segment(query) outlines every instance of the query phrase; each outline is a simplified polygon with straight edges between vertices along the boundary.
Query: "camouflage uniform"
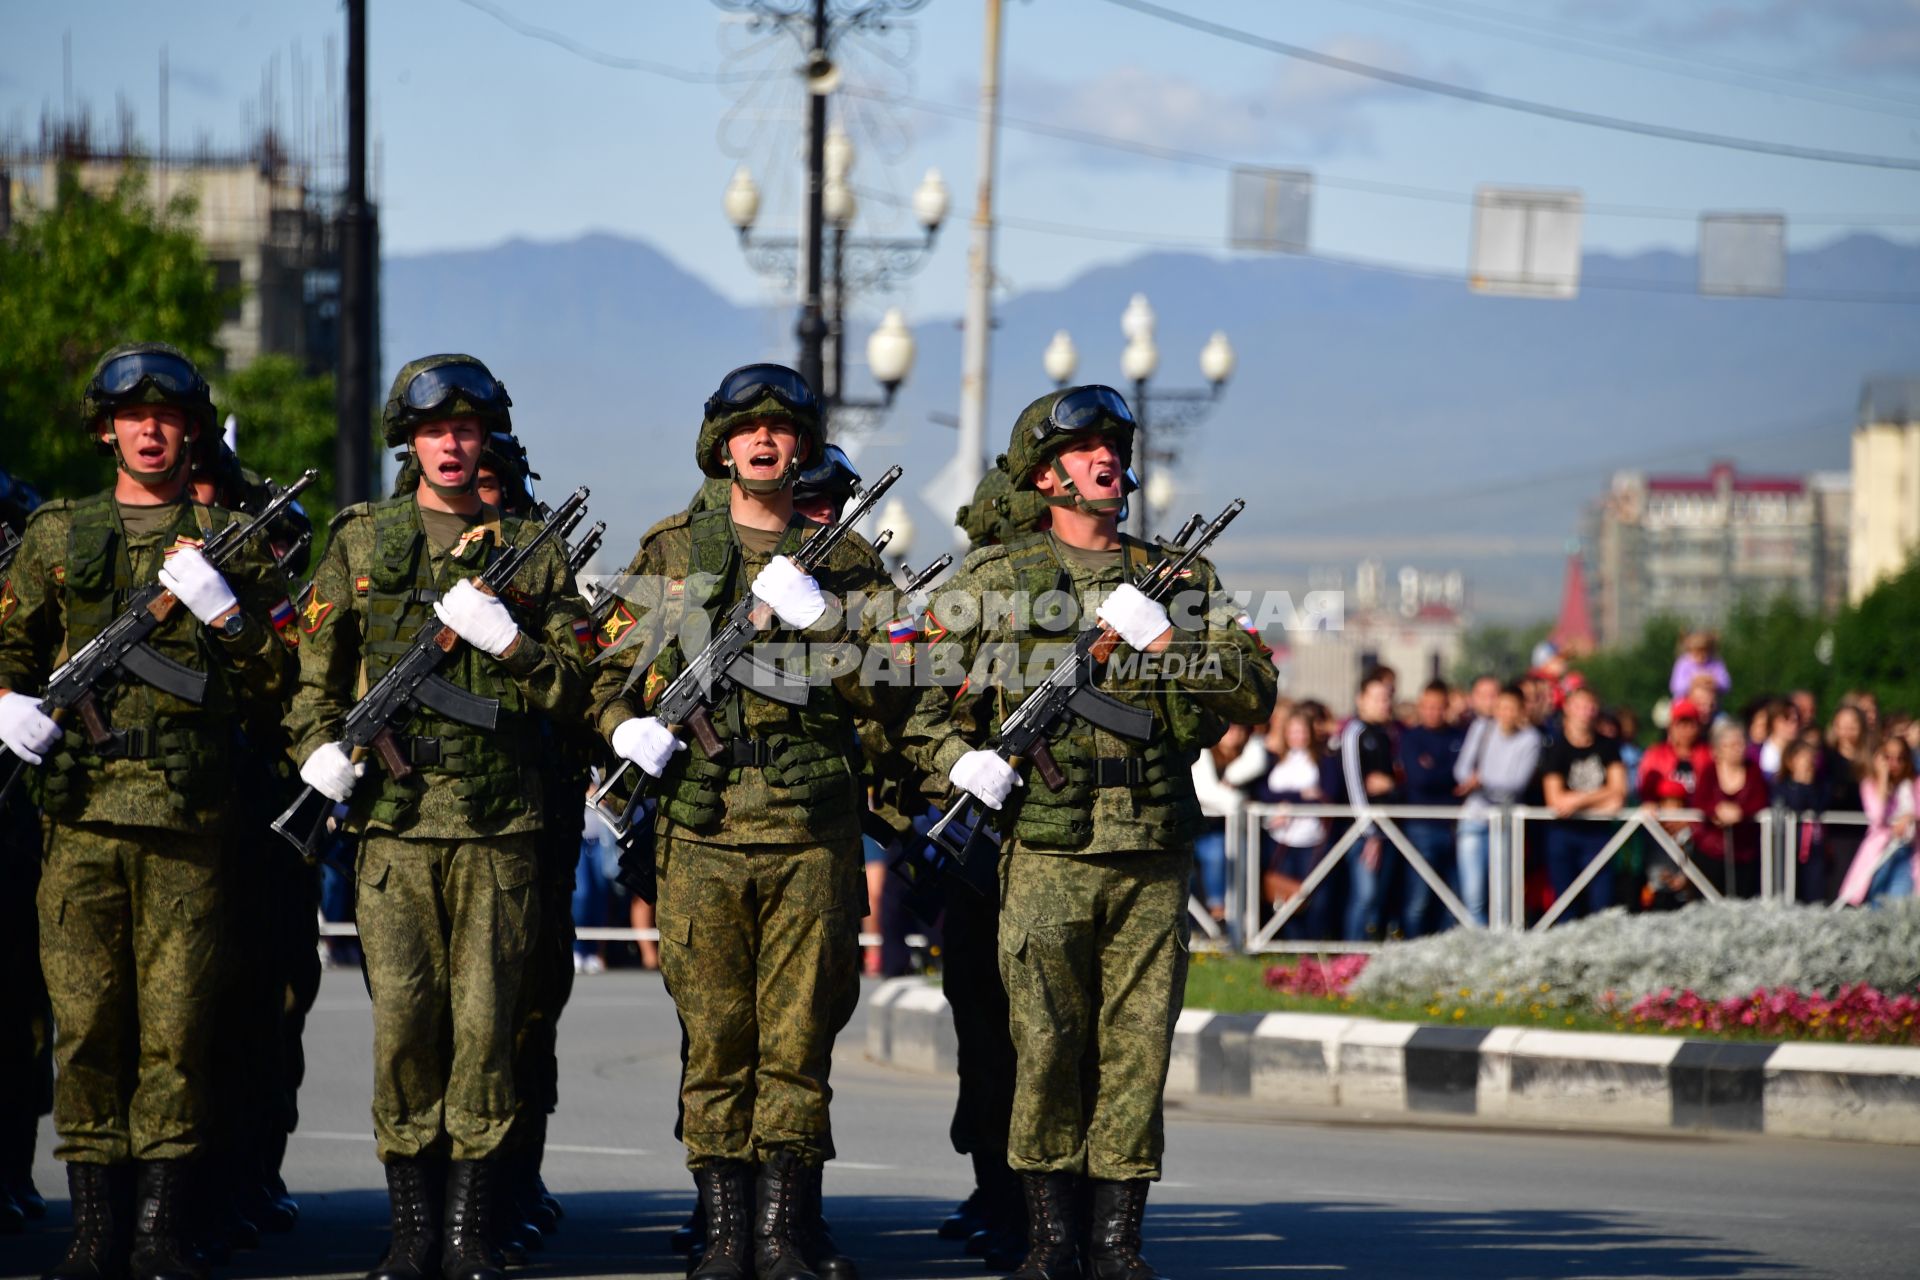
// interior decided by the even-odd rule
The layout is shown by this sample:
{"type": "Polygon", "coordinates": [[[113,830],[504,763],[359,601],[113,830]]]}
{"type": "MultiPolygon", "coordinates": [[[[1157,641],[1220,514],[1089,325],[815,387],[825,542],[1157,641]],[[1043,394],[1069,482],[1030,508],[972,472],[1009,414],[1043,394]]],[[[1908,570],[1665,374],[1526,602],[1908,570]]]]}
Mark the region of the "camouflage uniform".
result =
{"type": "MultiPolygon", "coordinates": [[[[1036,772],[1009,793],[994,823],[1011,836],[1001,860],[1000,966],[1009,1000],[1018,1074],[1009,1135],[1009,1164],[1023,1178],[1031,1247],[1014,1280],[1058,1280],[1079,1274],[1081,1239],[1092,1280],[1150,1280],[1156,1273],[1138,1254],[1147,1186],[1161,1175],[1163,1088],[1188,962],[1185,890],[1201,816],[1189,769],[1231,721],[1254,722],[1269,714],[1275,697],[1274,667],[1205,561],[1197,561],[1164,601],[1171,630],[1163,653],[1144,653],[1120,641],[1099,682],[1104,693],[1150,714],[1146,739],[1125,738],[1075,716],[1055,729],[1048,742],[1063,782],[1056,792],[1036,772]],[[1084,1227],[1076,1221],[1083,1195],[1090,1207],[1084,1227]]],[[[906,749],[930,775],[948,776],[961,758],[980,749],[1112,593],[1143,578],[1165,549],[1126,538],[1106,553],[1067,545],[1048,532],[973,552],[928,615],[929,656],[944,685],[926,688],[906,732],[906,749]]],[[[1124,469],[1132,451],[1133,420],[1122,398],[1108,387],[1081,387],[1042,396],[1017,419],[1006,465],[1016,493],[1037,489],[1033,476],[1048,465],[1058,484],[1042,501],[1086,514],[1103,536],[1116,535],[1121,497],[1081,494],[1059,455],[1082,442],[1110,446],[1124,469]]]]}
{"type": "MultiPolygon", "coordinates": [[[[497,660],[463,644],[439,673],[462,689],[501,701],[501,725],[489,734],[420,710],[397,730],[416,768],[406,781],[394,780],[376,761],[353,794],[348,826],[361,833],[356,912],[375,1018],[374,1122],[382,1161],[445,1153],[459,1161],[482,1161],[498,1148],[514,1115],[515,1091],[511,1065],[521,978],[537,919],[535,848],[545,817],[533,716],[569,714],[583,692],[584,614],[560,549],[548,544],[501,595],[523,632],[517,646],[497,660]]],[[[297,759],[334,740],[355,696],[362,664],[369,683],[379,678],[433,615],[430,603],[458,581],[477,576],[497,551],[532,536],[528,524],[488,508],[451,549],[431,545],[413,496],[350,507],[334,519],[329,545],[299,612],[301,680],[288,721],[297,759]]]]}
{"type": "MultiPolygon", "coordinates": [[[[236,1246],[258,1243],[255,1229],[291,1230],[300,1210],[280,1174],[288,1139],[298,1122],[297,1094],[304,1077],[303,1027],[319,990],[318,872],[269,830],[269,824],[293,798],[300,786],[288,750],[284,720],[295,682],[291,680],[271,701],[248,700],[240,724],[245,750],[239,755],[235,821],[229,826],[222,869],[224,926],[231,958],[222,977],[220,1024],[227,1029],[226,1048],[212,1064],[212,1092],[222,1099],[207,1157],[217,1167],[218,1223],[236,1246]]],[[[202,442],[195,478],[212,482],[218,503],[249,514],[260,511],[275,495],[266,479],[243,466],[218,438],[202,442]]],[[[304,510],[288,508],[261,537],[275,557],[283,591],[298,594],[293,582],[306,571],[312,528],[304,510]]],[[[288,613],[283,638],[298,642],[288,613]]]]}
{"type": "MultiPolygon", "coordinates": [[[[884,716],[899,700],[892,689],[863,686],[857,669],[814,691],[809,706],[796,710],[747,692],[736,693],[713,717],[735,758],[709,763],[697,748],[677,754],[657,788],[658,916],[663,971],[689,1035],[684,1130],[690,1168],[715,1160],[755,1161],[783,1148],[813,1167],[833,1155],[828,1117],[830,1049],[857,1000],[857,939],[864,903],[854,716],[884,716]]],[[[743,550],[726,505],[670,517],[649,531],[627,572],[627,590],[605,624],[610,647],[593,688],[593,717],[605,734],[646,710],[686,659],[677,639],[689,608],[724,616],[772,555],[743,550]]],[[[887,589],[883,566],[866,543],[850,536],[816,576],[830,596],[887,589]]],[[[822,646],[860,638],[832,608],[801,641],[822,646]]],[[[794,555],[815,527],[795,515],[776,552],[794,555]]],[[[873,619],[858,622],[870,637],[873,619]]]]}
{"type": "MultiPolygon", "coordinates": [[[[39,900],[41,954],[57,1025],[55,1115],[60,1159],[92,1164],[179,1160],[200,1150],[207,1113],[205,1077],[212,1030],[209,1019],[219,965],[220,845],[236,768],[232,727],[243,700],[278,698],[291,677],[293,658],[268,621],[286,613],[284,590],[257,542],[235,555],[222,570],[247,620],[233,639],[218,639],[181,608],[149,640],[162,655],[209,674],[205,700],[199,707],[134,681],[103,699],[114,728],[129,731],[125,752],[103,759],[77,729],[69,730],[35,777],[47,832],[39,900]]],[[[225,510],[180,503],[172,520],[156,531],[130,538],[110,491],[87,500],[50,502],[35,513],[0,599],[0,688],[28,692],[41,688],[63,650],[75,652],[121,612],[120,594],[153,581],[169,547],[199,540],[236,518],[225,510]]]]}

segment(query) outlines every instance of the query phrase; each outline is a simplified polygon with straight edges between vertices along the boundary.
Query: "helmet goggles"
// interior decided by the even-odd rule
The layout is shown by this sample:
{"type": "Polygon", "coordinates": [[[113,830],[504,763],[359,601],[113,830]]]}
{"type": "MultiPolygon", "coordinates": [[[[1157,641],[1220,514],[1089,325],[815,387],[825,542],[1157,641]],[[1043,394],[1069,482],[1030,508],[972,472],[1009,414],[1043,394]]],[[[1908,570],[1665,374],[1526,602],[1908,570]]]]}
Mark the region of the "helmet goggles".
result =
{"type": "Polygon", "coordinates": [[[505,387],[485,369],[477,364],[459,362],[433,366],[422,370],[409,380],[402,393],[402,401],[407,409],[420,414],[433,413],[456,399],[464,400],[479,413],[503,413],[512,403],[505,387]]]}
{"type": "Polygon", "coordinates": [[[709,419],[750,409],[770,397],[793,413],[815,418],[819,416],[819,402],[813,390],[799,373],[782,365],[764,363],[744,366],[729,373],[705,403],[704,414],[709,419]]]}
{"type": "Polygon", "coordinates": [[[170,397],[193,397],[204,393],[204,383],[191,363],[179,356],[165,352],[135,351],[106,362],[92,382],[96,393],[102,398],[116,400],[134,397],[149,385],[170,397]]]}
{"type": "Polygon", "coordinates": [[[1135,419],[1123,397],[1111,388],[1101,385],[1088,385],[1075,388],[1059,396],[1053,403],[1045,420],[1033,424],[1030,429],[1036,441],[1045,441],[1057,436],[1099,432],[1104,424],[1114,423],[1130,430],[1135,427],[1135,419]]]}

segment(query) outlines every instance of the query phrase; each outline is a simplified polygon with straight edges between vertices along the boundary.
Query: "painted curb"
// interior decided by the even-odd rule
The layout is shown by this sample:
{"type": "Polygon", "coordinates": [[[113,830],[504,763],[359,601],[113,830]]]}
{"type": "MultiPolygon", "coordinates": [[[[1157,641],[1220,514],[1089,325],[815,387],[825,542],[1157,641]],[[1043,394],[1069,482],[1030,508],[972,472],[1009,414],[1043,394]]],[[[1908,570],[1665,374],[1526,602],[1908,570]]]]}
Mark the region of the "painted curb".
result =
{"type": "MultiPolygon", "coordinates": [[[[1232,1015],[1184,1009],[1176,1025],[1166,1089],[1171,1096],[1241,1097],[1290,1106],[1330,1107],[1358,1112],[1622,1130],[1737,1133],[1920,1145],[1920,1048],[1798,1043],[1767,1044],[1573,1032],[1517,1027],[1479,1028],[1423,1025],[1321,1014],[1232,1015]]],[[[874,1061],[921,1072],[952,1073],[957,1059],[951,1014],[940,988],[918,977],[883,982],[868,1000],[867,1049],[874,1061]]]]}

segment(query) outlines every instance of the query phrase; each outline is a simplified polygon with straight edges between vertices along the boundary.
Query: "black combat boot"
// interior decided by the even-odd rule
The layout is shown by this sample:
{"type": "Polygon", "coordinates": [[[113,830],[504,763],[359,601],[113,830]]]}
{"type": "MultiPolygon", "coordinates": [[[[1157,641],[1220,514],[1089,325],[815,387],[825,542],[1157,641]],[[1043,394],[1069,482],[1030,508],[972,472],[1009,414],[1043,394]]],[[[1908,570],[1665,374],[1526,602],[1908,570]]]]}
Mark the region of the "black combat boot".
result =
{"type": "Polygon", "coordinates": [[[242,1204],[242,1210],[263,1232],[279,1234],[291,1231],[297,1222],[300,1210],[299,1202],[290,1194],[280,1172],[289,1135],[275,1126],[261,1139],[256,1155],[253,1184],[242,1204]]]}
{"type": "Polygon", "coordinates": [[[786,1150],[776,1150],[762,1163],[758,1178],[754,1227],[754,1270],[757,1280],[819,1280],[805,1260],[809,1175],[798,1157],[786,1150]]]}
{"type": "Polygon", "coordinates": [[[436,1256],[439,1240],[439,1215],[434,1192],[434,1172],[428,1160],[417,1157],[394,1157],[385,1164],[391,1212],[391,1241],[387,1252],[365,1280],[430,1280],[438,1275],[436,1256]]]}
{"type": "Polygon", "coordinates": [[[61,1263],[46,1274],[46,1280],[107,1280],[124,1275],[125,1228],[115,1211],[115,1166],[69,1162],[66,1167],[74,1230],[70,1247],[61,1263]]]}
{"type": "Polygon", "coordinates": [[[984,1206],[984,1191],[977,1185],[967,1198],[942,1220],[937,1229],[938,1238],[949,1241],[965,1241],[985,1228],[984,1206]]]}
{"type": "Polygon", "coordinates": [[[503,1280],[504,1274],[495,1257],[490,1241],[490,1217],[494,1183],[492,1162],[485,1160],[453,1160],[449,1167],[443,1230],[441,1268],[445,1280],[503,1280]]]}
{"type": "Polygon", "coordinates": [[[698,1211],[704,1221],[704,1246],[698,1266],[691,1271],[689,1280],[749,1280],[753,1272],[753,1177],[751,1167],[745,1161],[721,1160],[707,1162],[693,1172],[699,1199],[698,1211]]]}
{"type": "Polygon", "coordinates": [[[1026,1258],[1012,1274],[1014,1280],[1078,1280],[1080,1272],[1075,1221],[1080,1179],[1072,1173],[1020,1174],[1027,1212],[1029,1249],[1026,1258]]]}
{"type": "Polygon", "coordinates": [[[696,1200],[686,1219],[670,1233],[669,1245],[672,1252],[682,1255],[695,1255],[703,1245],[706,1232],[705,1203],[700,1194],[698,1175],[695,1177],[696,1200]]]}
{"type": "Polygon", "coordinates": [[[1028,1252],[1027,1218],[1020,1179],[1005,1164],[1003,1159],[996,1170],[984,1173],[980,1180],[985,1207],[985,1247],[978,1253],[988,1271],[1009,1272],[1018,1267],[1028,1252]]]}
{"type": "Polygon", "coordinates": [[[190,1200],[190,1170],[183,1160],[141,1161],[138,1166],[135,1194],[134,1233],[128,1271],[133,1280],[208,1280],[204,1257],[190,1244],[189,1225],[192,1220],[190,1200]]]}
{"type": "Polygon", "coordinates": [[[1119,1181],[1099,1179],[1091,1182],[1092,1193],[1089,1232],[1088,1280],[1164,1280],[1141,1256],[1143,1218],[1149,1183],[1144,1179],[1119,1181]]]}
{"type": "Polygon", "coordinates": [[[859,1271],[853,1260],[840,1252],[824,1218],[823,1205],[823,1169],[819,1167],[806,1167],[799,1172],[804,1188],[805,1204],[801,1221],[804,1229],[803,1256],[810,1269],[822,1280],[859,1280],[859,1271]]]}
{"type": "Polygon", "coordinates": [[[553,1234],[565,1212],[543,1181],[542,1170],[547,1133],[547,1117],[543,1114],[534,1118],[528,1148],[521,1158],[516,1193],[523,1219],[533,1225],[544,1236],[553,1234]]]}

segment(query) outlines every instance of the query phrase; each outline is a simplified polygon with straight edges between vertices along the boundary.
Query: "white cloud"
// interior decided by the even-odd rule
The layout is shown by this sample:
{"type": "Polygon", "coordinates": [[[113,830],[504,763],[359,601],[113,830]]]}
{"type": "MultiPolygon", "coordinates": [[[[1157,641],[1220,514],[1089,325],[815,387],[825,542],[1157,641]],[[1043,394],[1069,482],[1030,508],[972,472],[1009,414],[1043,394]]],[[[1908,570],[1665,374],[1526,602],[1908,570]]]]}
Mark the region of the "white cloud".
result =
{"type": "MultiPolygon", "coordinates": [[[[1281,59],[1268,83],[1253,91],[1217,88],[1184,77],[1136,66],[1123,66],[1073,85],[1031,76],[1015,76],[1009,84],[1010,112],[1077,129],[1117,136],[1151,145],[1233,158],[1284,155],[1317,157],[1371,149],[1374,139],[1373,105],[1408,95],[1408,90],[1322,66],[1281,59]]],[[[1461,68],[1424,69],[1405,47],[1365,37],[1344,37],[1325,47],[1327,53],[1359,62],[1456,80],[1470,78],[1461,68]]],[[[1109,153],[1108,163],[1128,163],[1123,157],[1109,153]]]]}

